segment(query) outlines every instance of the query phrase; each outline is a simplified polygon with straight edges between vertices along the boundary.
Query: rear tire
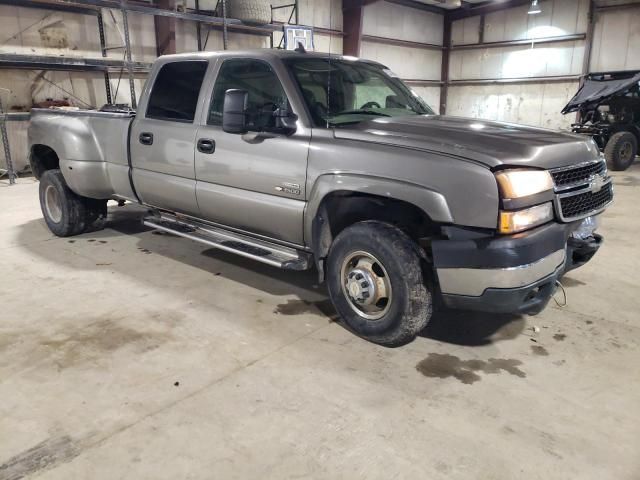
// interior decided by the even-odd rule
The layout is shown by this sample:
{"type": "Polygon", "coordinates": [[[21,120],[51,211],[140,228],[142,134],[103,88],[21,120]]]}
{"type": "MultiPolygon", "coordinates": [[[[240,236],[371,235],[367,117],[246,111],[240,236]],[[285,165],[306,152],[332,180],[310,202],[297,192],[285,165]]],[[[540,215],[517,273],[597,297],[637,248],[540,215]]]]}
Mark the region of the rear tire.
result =
{"type": "Polygon", "coordinates": [[[608,165],[611,170],[617,171],[621,171],[625,170],[633,163],[638,152],[638,142],[635,136],[629,132],[619,132],[612,135],[605,147],[604,153],[608,165]]]}
{"type": "Polygon", "coordinates": [[[363,221],[346,228],[336,237],[331,247],[327,261],[327,281],[331,299],[341,318],[350,329],[366,340],[389,347],[401,346],[412,341],[427,324],[432,313],[432,297],[424,282],[418,245],[402,231],[392,225],[375,221],[363,221]]]}
{"type": "Polygon", "coordinates": [[[107,200],[97,200],[79,196],[69,189],[60,170],[52,169],[44,172],[40,178],[39,193],[41,208],[45,221],[51,232],[60,237],[66,237],[80,234],[85,232],[98,230],[103,228],[106,220],[106,214],[107,200]]]}

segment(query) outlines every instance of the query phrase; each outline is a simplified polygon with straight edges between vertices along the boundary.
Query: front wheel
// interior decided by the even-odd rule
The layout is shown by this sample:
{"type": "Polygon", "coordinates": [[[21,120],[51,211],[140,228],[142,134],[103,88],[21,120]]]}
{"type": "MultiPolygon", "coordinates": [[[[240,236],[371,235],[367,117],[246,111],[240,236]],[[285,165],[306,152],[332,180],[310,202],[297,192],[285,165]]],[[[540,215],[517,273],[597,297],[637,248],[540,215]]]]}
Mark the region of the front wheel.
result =
{"type": "Polygon", "coordinates": [[[629,132],[617,132],[610,138],[605,147],[605,156],[607,163],[612,170],[617,171],[622,171],[627,169],[633,162],[638,152],[638,143],[635,135],[629,132]]]}
{"type": "Polygon", "coordinates": [[[424,282],[418,246],[403,232],[392,225],[375,221],[366,221],[357,223],[343,230],[332,244],[327,261],[327,278],[330,297],[339,314],[348,327],[360,336],[370,341],[386,346],[398,346],[411,342],[427,324],[432,313],[432,297],[424,282]]]}

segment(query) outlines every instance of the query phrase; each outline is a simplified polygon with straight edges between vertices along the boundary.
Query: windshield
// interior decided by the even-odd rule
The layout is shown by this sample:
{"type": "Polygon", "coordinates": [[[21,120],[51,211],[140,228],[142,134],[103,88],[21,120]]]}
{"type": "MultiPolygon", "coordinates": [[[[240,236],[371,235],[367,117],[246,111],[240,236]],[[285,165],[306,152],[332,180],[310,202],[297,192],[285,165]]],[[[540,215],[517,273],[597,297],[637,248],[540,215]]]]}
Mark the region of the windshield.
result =
{"type": "Polygon", "coordinates": [[[359,61],[351,61],[338,58],[290,58],[286,63],[299,85],[315,125],[319,127],[341,126],[362,122],[376,116],[387,117],[395,116],[433,114],[431,108],[417,95],[383,66],[359,61]]]}

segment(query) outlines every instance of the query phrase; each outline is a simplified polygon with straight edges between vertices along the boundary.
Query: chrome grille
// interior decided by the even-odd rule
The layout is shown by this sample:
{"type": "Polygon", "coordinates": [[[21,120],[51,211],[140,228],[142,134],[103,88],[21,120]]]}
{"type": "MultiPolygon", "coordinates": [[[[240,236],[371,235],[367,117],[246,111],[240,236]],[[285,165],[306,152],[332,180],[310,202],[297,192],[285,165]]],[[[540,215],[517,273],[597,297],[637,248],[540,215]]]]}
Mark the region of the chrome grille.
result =
{"type": "Polygon", "coordinates": [[[606,173],[606,165],[604,161],[597,161],[580,166],[567,169],[557,170],[551,172],[556,187],[566,187],[572,185],[588,182],[591,177],[595,175],[602,175],[606,173]]]}
{"type": "Polygon", "coordinates": [[[596,192],[591,191],[563,197],[559,198],[560,207],[563,217],[568,219],[584,217],[605,207],[613,198],[613,191],[612,184],[608,183],[602,187],[600,191],[596,192]]]}
{"type": "Polygon", "coordinates": [[[550,172],[554,181],[556,195],[555,200],[556,213],[561,221],[568,222],[584,218],[601,212],[613,199],[613,189],[611,178],[607,176],[607,169],[604,160],[599,160],[568,167],[552,170],[550,172]]]}

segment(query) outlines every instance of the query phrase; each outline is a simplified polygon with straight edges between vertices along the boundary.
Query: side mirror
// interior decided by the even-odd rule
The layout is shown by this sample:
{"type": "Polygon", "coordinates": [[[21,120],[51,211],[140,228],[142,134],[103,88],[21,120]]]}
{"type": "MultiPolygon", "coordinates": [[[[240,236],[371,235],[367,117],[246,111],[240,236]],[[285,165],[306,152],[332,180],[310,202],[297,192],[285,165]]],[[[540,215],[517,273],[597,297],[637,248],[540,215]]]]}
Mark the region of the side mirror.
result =
{"type": "Polygon", "coordinates": [[[248,130],[246,125],[247,121],[248,92],[244,90],[236,89],[228,89],[225,93],[223,108],[222,126],[224,132],[235,134],[245,134],[248,130]]]}

